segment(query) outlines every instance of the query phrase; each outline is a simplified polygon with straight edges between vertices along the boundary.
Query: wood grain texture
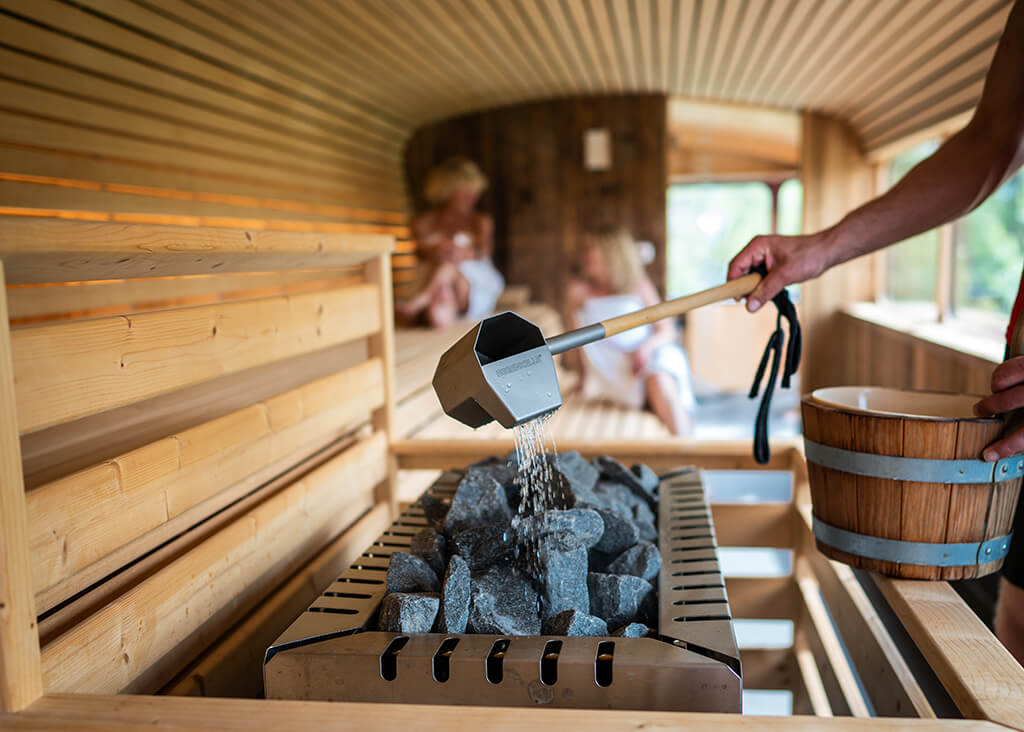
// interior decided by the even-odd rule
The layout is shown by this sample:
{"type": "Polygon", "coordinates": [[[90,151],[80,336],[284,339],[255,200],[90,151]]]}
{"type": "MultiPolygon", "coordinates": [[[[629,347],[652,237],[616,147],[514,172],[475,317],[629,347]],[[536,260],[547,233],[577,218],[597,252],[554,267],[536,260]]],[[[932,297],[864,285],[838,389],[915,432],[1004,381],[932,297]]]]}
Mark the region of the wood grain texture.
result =
{"type": "MultiPolygon", "coordinates": [[[[41,594],[133,541],[136,555],[119,554],[118,562],[128,563],[156,544],[135,541],[149,532],[184,515],[194,524],[193,508],[253,476],[275,465],[279,468],[298,461],[311,446],[323,444],[368,419],[371,411],[384,403],[382,362],[378,358],[281,394],[29,491],[27,497],[35,592],[41,594]]],[[[103,574],[117,569],[107,566],[103,574]]],[[[98,579],[94,571],[86,576],[98,579]]],[[[165,532],[155,537],[157,544],[165,532]]]]}
{"type": "Polygon", "coordinates": [[[372,489],[384,476],[386,439],[378,432],[270,498],[181,557],[46,645],[42,652],[43,678],[48,691],[72,690],[99,693],[158,688],[168,681],[180,668],[264,596],[276,584],[296,570],[297,554],[303,563],[314,552],[373,505],[372,489]]]}
{"type": "Polygon", "coordinates": [[[365,285],[318,293],[312,293],[27,328],[16,331],[12,340],[21,432],[27,432],[140,400],[208,379],[299,354],[307,353],[371,334],[381,326],[375,286],[365,285]]]}
{"type": "MultiPolygon", "coordinates": [[[[40,661],[39,635],[36,625],[35,604],[32,589],[32,561],[29,544],[27,515],[18,435],[11,347],[9,335],[6,300],[0,296],[0,711],[7,712],[19,711],[34,702],[43,692],[40,661]]],[[[0,287],[4,282],[4,267],[0,261],[0,287]]]]}
{"type": "Polygon", "coordinates": [[[391,513],[387,504],[380,503],[330,544],[213,645],[198,659],[181,673],[163,692],[171,695],[246,698],[261,698],[263,691],[262,667],[266,650],[299,614],[372,543],[389,524],[391,513]]]}
{"type": "Polygon", "coordinates": [[[872,575],[873,579],[962,713],[967,717],[985,719],[1016,729],[1024,729],[1024,669],[947,583],[899,580],[872,575]]]}
{"type": "MultiPolygon", "coordinates": [[[[765,717],[719,714],[669,713],[610,710],[569,710],[538,708],[520,708],[513,714],[502,708],[437,705],[398,705],[268,700],[241,700],[65,694],[49,695],[24,714],[4,717],[3,722],[15,731],[59,728],[92,732],[105,729],[151,729],[158,724],[179,730],[242,730],[298,732],[311,729],[337,729],[343,727],[400,731],[424,727],[425,723],[455,730],[488,729],[513,731],[528,727],[556,729],[579,726],[599,732],[624,729],[673,730],[683,726],[696,732],[719,732],[723,730],[798,731],[822,730],[823,721],[814,717],[765,717]]],[[[1003,727],[979,720],[952,720],[858,719],[828,719],[828,727],[836,732],[877,730],[881,724],[895,732],[946,730],[957,732],[998,732],[1003,727]]]]}

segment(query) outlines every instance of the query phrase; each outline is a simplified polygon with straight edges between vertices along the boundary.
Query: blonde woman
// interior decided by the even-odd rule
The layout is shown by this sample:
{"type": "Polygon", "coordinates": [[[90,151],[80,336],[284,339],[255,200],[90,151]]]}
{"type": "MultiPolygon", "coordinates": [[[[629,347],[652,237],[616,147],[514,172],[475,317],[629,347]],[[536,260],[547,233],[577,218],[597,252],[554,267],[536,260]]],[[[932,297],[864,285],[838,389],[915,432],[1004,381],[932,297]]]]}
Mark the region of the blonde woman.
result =
{"type": "MultiPolygon", "coordinates": [[[[692,433],[693,416],[696,406],[687,357],[679,344],[674,321],[667,319],[584,346],[583,396],[587,399],[604,399],[635,409],[648,405],[674,435],[686,436],[692,433]]],[[[603,229],[585,235],[580,256],[581,277],[570,282],[567,294],[567,316],[573,327],[608,319],[660,302],[657,291],[644,272],[636,241],[623,229],[603,229]]]]}
{"type": "Polygon", "coordinates": [[[396,306],[399,315],[409,321],[416,321],[425,315],[428,323],[435,328],[444,328],[460,317],[477,320],[491,313],[504,287],[504,279],[491,262],[493,221],[487,214],[475,211],[475,207],[488,182],[476,164],[467,159],[456,157],[433,169],[426,180],[425,195],[432,208],[415,219],[412,226],[421,260],[421,279],[417,294],[409,300],[396,306]]]}

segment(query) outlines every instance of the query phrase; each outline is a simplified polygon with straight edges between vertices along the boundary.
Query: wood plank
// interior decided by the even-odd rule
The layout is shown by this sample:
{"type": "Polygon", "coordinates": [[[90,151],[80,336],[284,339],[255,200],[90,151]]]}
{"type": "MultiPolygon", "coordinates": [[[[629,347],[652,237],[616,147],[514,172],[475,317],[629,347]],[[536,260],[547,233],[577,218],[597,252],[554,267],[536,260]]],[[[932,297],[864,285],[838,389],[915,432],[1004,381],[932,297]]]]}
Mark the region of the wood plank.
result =
{"type": "MultiPolygon", "coordinates": [[[[368,355],[378,360],[381,374],[382,398],[381,404],[373,410],[371,418],[373,429],[384,434],[390,444],[397,432],[395,407],[396,401],[395,366],[394,313],[390,263],[388,257],[383,254],[364,264],[366,281],[375,286],[377,291],[379,330],[368,338],[368,355]]],[[[397,459],[389,452],[385,459],[387,476],[378,489],[378,500],[387,503],[393,517],[397,517],[397,459]]]]}
{"type": "MultiPolygon", "coordinates": [[[[780,440],[773,443],[771,460],[766,466],[758,466],[751,455],[748,441],[629,440],[586,442],[568,439],[558,439],[558,451],[578,450],[588,458],[603,454],[612,455],[626,463],[645,462],[657,470],[686,465],[715,469],[763,468],[773,470],[786,470],[791,463],[793,451],[797,444],[795,440],[780,440]]],[[[392,445],[393,452],[398,456],[400,469],[457,469],[492,455],[507,455],[514,445],[510,435],[506,438],[473,440],[431,439],[397,440],[392,445]]]]}
{"type": "Polygon", "coordinates": [[[27,499],[34,592],[47,594],[48,605],[97,580],[156,546],[173,528],[166,528],[146,542],[135,541],[168,522],[181,529],[196,522],[194,508],[215,498],[220,492],[240,486],[251,490],[268,470],[281,472],[305,456],[311,448],[338,437],[368,419],[371,412],[385,402],[381,360],[372,360],[181,432],[27,492],[27,499]],[[79,574],[74,584],[55,594],[53,587],[79,574]],[[88,572],[90,566],[116,553],[114,566],[108,561],[88,572]],[[119,551],[131,544],[132,552],[119,551]]]}
{"type": "Polygon", "coordinates": [[[804,630],[800,629],[795,635],[794,648],[796,660],[803,684],[806,691],[811,712],[818,717],[833,717],[831,704],[813,654],[808,645],[804,630]]]}
{"type": "Polygon", "coordinates": [[[374,333],[380,326],[374,285],[365,285],[319,292],[27,328],[16,331],[12,337],[21,431],[28,432],[151,397],[212,378],[346,342],[374,333]]]}
{"type": "Polygon", "coordinates": [[[870,711],[861,691],[854,671],[847,660],[840,640],[833,627],[817,583],[803,559],[798,559],[796,572],[797,582],[804,605],[806,619],[798,625],[807,633],[808,644],[814,653],[819,668],[829,673],[825,680],[833,709],[838,713],[848,712],[855,717],[870,717],[870,711]]]}
{"type": "Polygon", "coordinates": [[[385,475],[386,438],[378,432],[286,488],[42,648],[44,686],[49,692],[70,690],[104,693],[160,687],[167,682],[181,667],[259,601],[276,584],[289,575],[325,543],[372,506],[372,489],[385,475]]]}
{"type": "Polygon", "coordinates": [[[133,225],[25,218],[3,220],[0,224],[0,252],[9,270],[8,284],[96,280],[287,269],[326,269],[360,264],[383,252],[390,252],[395,244],[392,238],[382,235],[328,234],[276,231],[133,225]]]}
{"type": "Polygon", "coordinates": [[[52,609],[39,619],[40,641],[44,645],[105,606],[143,579],[159,570],[249,511],[268,497],[332,459],[369,434],[368,427],[354,434],[328,443],[317,449],[311,444],[309,456],[276,474],[269,470],[263,471],[241,485],[239,491],[234,488],[222,492],[136,541],[125,545],[95,564],[47,592],[37,595],[37,609],[47,608],[52,609]],[[155,548],[127,566],[121,556],[139,556],[138,545],[148,541],[155,548]],[[67,598],[71,599],[57,607],[52,607],[67,598]],[[192,526],[182,533],[181,526],[192,526]],[[94,568],[97,575],[89,576],[94,568]]]}
{"type": "Polygon", "coordinates": [[[263,691],[262,667],[265,651],[292,621],[372,543],[389,524],[391,514],[387,505],[381,502],[335,540],[237,625],[233,627],[199,659],[185,670],[163,693],[180,696],[200,696],[246,698],[261,698],[263,691]]]}
{"type": "Polygon", "coordinates": [[[850,567],[830,560],[817,551],[811,529],[811,507],[804,505],[799,510],[800,549],[802,557],[818,583],[833,621],[846,642],[846,646],[876,713],[886,716],[912,716],[932,719],[936,715],[925,695],[850,567]]]}
{"type": "Polygon", "coordinates": [[[719,546],[735,546],[789,548],[794,548],[794,513],[793,504],[786,502],[762,502],[760,503],[713,503],[711,507],[717,541],[719,546]]]}
{"type": "MultiPolygon", "coordinates": [[[[441,705],[421,705],[221,699],[63,694],[50,694],[22,714],[1,718],[14,731],[60,727],[70,730],[139,729],[163,726],[179,730],[242,730],[286,732],[344,728],[405,731],[428,726],[460,731],[486,729],[514,732],[524,728],[543,729],[581,728],[601,732],[624,729],[673,730],[684,727],[695,732],[721,732],[725,730],[759,730],[763,732],[808,732],[822,729],[823,721],[813,717],[761,717],[730,714],[710,714],[608,710],[571,710],[540,707],[516,709],[512,715],[507,708],[441,705]]],[[[828,728],[834,732],[877,730],[881,724],[893,732],[951,730],[955,732],[998,732],[1005,728],[978,720],[838,719],[828,720],[828,728]]]]}
{"type": "Polygon", "coordinates": [[[798,673],[792,648],[759,649],[751,648],[749,649],[740,649],[740,658],[742,666],[744,691],[756,689],[761,690],[792,690],[798,680],[798,673]]]}
{"type": "Polygon", "coordinates": [[[359,283],[362,279],[358,270],[341,269],[337,270],[304,270],[277,272],[140,279],[131,279],[15,286],[6,290],[12,326],[79,317],[93,317],[197,305],[228,300],[249,299],[340,287],[359,283]]]}
{"type": "MultiPolygon", "coordinates": [[[[18,436],[14,381],[6,299],[0,296],[0,712],[14,712],[29,706],[43,693],[40,660],[40,652],[31,574],[31,561],[28,537],[27,516],[18,436]]],[[[4,266],[0,261],[0,290],[4,282],[4,266]]]]}
{"type": "Polygon", "coordinates": [[[950,586],[944,582],[918,582],[907,580],[895,580],[872,574],[872,579],[881,591],[960,710],[966,717],[987,719],[1015,729],[1024,729],[1024,669],[950,586]]]}
{"type": "Polygon", "coordinates": [[[794,620],[799,616],[801,604],[800,596],[794,578],[790,575],[777,577],[725,577],[726,590],[732,617],[740,619],[779,619],[794,620]]]}

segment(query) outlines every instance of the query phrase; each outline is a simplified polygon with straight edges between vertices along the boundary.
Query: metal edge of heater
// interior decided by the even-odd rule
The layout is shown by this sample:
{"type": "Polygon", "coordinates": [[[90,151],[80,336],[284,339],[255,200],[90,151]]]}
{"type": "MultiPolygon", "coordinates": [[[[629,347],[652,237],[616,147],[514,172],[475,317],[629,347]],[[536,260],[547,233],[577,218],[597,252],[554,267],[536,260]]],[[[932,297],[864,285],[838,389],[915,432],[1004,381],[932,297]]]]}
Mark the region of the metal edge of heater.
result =
{"type": "MultiPolygon", "coordinates": [[[[659,484],[658,533],[664,563],[658,579],[659,615],[658,635],[646,638],[538,636],[514,639],[519,647],[534,645],[538,656],[551,639],[574,645],[611,641],[620,647],[660,642],[699,656],[728,669],[732,677],[743,678],[726,592],[717,557],[717,544],[701,470],[686,468],[663,474],[659,484]]],[[[264,666],[279,652],[358,634],[379,636],[382,651],[397,634],[369,630],[385,592],[384,580],[391,552],[408,548],[413,534],[428,524],[418,500],[410,505],[366,551],[308,607],[265,652],[264,666]]],[[[452,495],[463,471],[447,471],[424,492],[443,498],[452,495]]],[[[483,636],[423,634],[436,639],[437,647],[448,638],[479,638],[483,636]]]]}

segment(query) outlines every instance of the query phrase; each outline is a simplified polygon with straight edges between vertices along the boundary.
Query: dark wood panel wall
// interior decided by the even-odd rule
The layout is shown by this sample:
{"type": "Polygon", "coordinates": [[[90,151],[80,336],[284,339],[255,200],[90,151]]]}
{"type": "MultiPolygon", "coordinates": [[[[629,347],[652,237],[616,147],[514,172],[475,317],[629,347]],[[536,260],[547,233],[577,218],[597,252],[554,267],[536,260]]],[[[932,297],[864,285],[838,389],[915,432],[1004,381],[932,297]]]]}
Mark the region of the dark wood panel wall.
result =
{"type": "Polygon", "coordinates": [[[662,94],[602,96],[545,101],[492,110],[440,122],[418,129],[404,149],[408,185],[418,211],[426,207],[421,195],[425,179],[431,167],[453,155],[464,155],[477,161],[492,183],[481,204],[495,219],[496,263],[511,284],[529,285],[533,299],[561,306],[566,276],[574,259],[581,233],[589,226],[617,224],[627,227],[637,239],[653,242],[657,256],[649,271],[659,288],[664,284],[667,168],[666,143],[666,98],[662,94]],[[583,131],[593,128],[608,128],[612,142],[612,165],[608,171],[588,172],[583,167],[583,131]]]}

